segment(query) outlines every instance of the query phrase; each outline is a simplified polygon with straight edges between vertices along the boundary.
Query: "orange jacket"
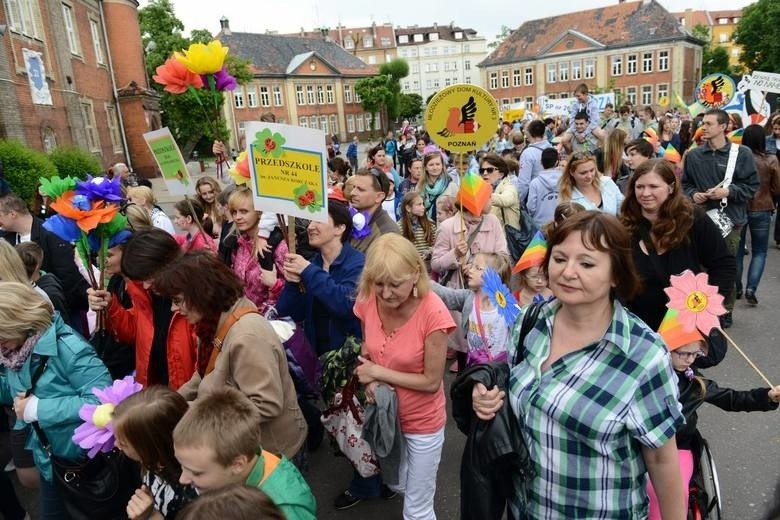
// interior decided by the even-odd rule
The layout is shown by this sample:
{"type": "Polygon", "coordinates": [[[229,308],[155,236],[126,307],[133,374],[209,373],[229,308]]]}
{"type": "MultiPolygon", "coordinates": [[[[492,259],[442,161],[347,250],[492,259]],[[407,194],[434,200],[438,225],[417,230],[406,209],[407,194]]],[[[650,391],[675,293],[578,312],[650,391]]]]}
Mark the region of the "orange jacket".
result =
{"type": "MultiPolygon", "coordinates": [[[[133,305],[129,310],[122,307],[117,298],[112,298],[108,313],[108,328],[117,336],[118,340],[135,346],[136,372],[136,380],[145,387],[148,382],[148,369],[152,342],[154,335],[151,297],[139,282],[127,280],[126,288],[133,305]]],[[[171,318],[167,337],[166,354],[168,365],[168,386],[175,391],[192,377],[196,368],[197,342],[193,326],[176,311],[171,318]]]]}

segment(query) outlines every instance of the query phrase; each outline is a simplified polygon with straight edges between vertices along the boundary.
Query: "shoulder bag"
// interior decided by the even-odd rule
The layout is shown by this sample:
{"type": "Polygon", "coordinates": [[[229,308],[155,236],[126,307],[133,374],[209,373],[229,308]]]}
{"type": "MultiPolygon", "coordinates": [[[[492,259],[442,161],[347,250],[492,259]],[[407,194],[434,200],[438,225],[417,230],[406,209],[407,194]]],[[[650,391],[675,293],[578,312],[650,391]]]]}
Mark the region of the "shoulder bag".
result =
{"type": "MultiPolygon", "coordinates": [[[[724,211],[728,204],[727,196],[721,199],[719,207],[711,209],[706,212],[707,216],[715,223],[724,238],[733,230],[734,225],[732,221],[724,211]]],[[[729,156],[724,179],[721,187],[728,188],[732,181],[738,155],[739,145],[732,143],[730,149],[729,156]]]]}
{"type": "Polygon", "coordinates": [[[213,340],[212,341],[213,345],[205,373],[204,372],[204,377],[213,371],[218,357],[221,352],[224,340],[231,327],[242,317],[247,314],[253,313],[260,314],[257,309],[250,307],[244,307],[235,310],[229,315],[218,330],[213,340]]]}
{"type": "MultiPolygon", "coordinates": [[[[531,217],[525,208],[521,206],[519,209],[519,229],[507,224],[503,225],[508,249],[513,265],[517,262],[538,230],[531,217]]],[[[502,219],[506,222],[504,215],[504,208],[501,208],[502,215],[502,219]]]]}
{"type": "MultiPolygon", "coordinates": [[[[126,508],[129,500],[141,485],[141,471],[139,465],[125,456],[117,447],[107,453],[100,452],[93,458],[82,457],[76,461],[55,456],[48,438],[37,421],[32,424],[42,448],[50,458],[55,485],[59,488],[62,501],[71,520],[89,520],[100,519],[110,520],[127,518],[126,508]]],[[[43,356],[31,379],[31,389],[25,394],[29,395],[33,392],[35,385],[47,366],[48,356],[43,356]]]]}

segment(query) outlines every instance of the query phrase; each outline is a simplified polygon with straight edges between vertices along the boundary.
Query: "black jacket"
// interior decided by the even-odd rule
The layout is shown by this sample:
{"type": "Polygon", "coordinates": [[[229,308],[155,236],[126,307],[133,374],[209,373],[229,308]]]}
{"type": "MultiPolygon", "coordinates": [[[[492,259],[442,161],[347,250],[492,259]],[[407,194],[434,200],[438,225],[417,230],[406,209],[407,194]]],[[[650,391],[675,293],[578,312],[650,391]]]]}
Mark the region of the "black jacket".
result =
{"type": "Polygon", "coordinates": [[[742,391],[719,387],[716,382],[702,377],[699,373],[695,371],[697,378],[690,380],[681,372],[676,372],[678,379],[679,397],[686,423],[678,430],[676,436],[678,449],[691,449],[693,440],[696,432],[698,418],[697,409],[705,402],[715,405],[725,411],[737,412],[770,411],[778,408],[778,404],[771,401],[768,396],[769,388],[757,388],[747,391],[742,391]],[[702,393],[702,384],[705,389],[702,393]]]}
{"type": "Polygon", "coordinates": [[[45,292],[51,301],[55,310],[60,312],[64,319],[69,318],[69,310],[65,300],[64,291],[60,282],[54,274],[50,273],[44,273],[35,284],[45,292]]]}
{"type": "Polygon", "coordinates": [[[497,386],[508,393],[509,366],[505,361],[472,366],[460,374],[451,387],[452,415],[458,427],[467,437],[461,463],[461,519],[488,520],[501,519],[508,500],[515,493],[514,478],[518,475],[527,480],[534,474],[527,448],[523,440],[520,424],[506,399],[503,406],[491,421],[483,421],[477,418],[472,409],[472,390],[475,383],[479,382],[490,388],[497,386]]]}

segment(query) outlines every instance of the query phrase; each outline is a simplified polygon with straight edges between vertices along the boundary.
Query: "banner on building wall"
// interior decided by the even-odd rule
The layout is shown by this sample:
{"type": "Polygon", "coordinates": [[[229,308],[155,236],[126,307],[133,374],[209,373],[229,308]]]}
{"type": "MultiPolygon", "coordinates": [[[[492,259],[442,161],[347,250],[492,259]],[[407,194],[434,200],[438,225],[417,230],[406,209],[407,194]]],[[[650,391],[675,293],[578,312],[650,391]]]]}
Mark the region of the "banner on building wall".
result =
{"type": "Polygon", "coordinates": [[[252,190],[254,206],[257,210],[270,212],[322,222],[328,222],[327,199],[327,170],[326,165],[327,153],[322,131],[289,125],[260,122],[247,122],[245,126],[250,170],[250,186],[252,190]]]}
{"type": "MultiPolygon", "coordinates": [[[[540,114],[544,117],[559,116],[568,116],[571,105],[577,101],[574,97],[569,98],[550,99],[546,96],[542,96],[537,99],[540,114]]],[[[598,103],[599,111],[603,111],[609,102],[614,106],[615,100],[614,92],[600,94],[592,94],[598,103]]]]}
{"type": "Polygon", "coordinates": [[[144,133],[143,136],[158,165],[167,188],[172,195],[191,195],[195,193],[194,186],[185,162],[178,146],[168,128],[164,127],[158,130],[144,133]]]}
{"type": "Polygon", "coordinates": [[[42,105],[53,105],[51,95],[47,81],[41,53],[27,48],[22,48],[22,52],[31,92],[33,104],[42,105]]]}

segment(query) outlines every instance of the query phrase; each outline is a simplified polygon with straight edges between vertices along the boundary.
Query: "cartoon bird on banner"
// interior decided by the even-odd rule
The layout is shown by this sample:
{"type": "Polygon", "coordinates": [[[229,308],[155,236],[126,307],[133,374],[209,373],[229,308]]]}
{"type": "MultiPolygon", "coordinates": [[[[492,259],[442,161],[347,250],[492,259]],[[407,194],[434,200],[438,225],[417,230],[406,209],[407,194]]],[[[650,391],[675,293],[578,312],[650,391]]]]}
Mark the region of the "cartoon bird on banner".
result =
{"type": "Polygon", "coordinates": [[[449,115],[446,123],[446,127],[437,133],[443,137],[449,137],[455,134],[465,134],[474,133],[475,129],[475,122],[474,117],[476,113],[477,107],[473,96],[470,96],[467,102],[459,109],[456,107],[449,108],[449,115]]]}

